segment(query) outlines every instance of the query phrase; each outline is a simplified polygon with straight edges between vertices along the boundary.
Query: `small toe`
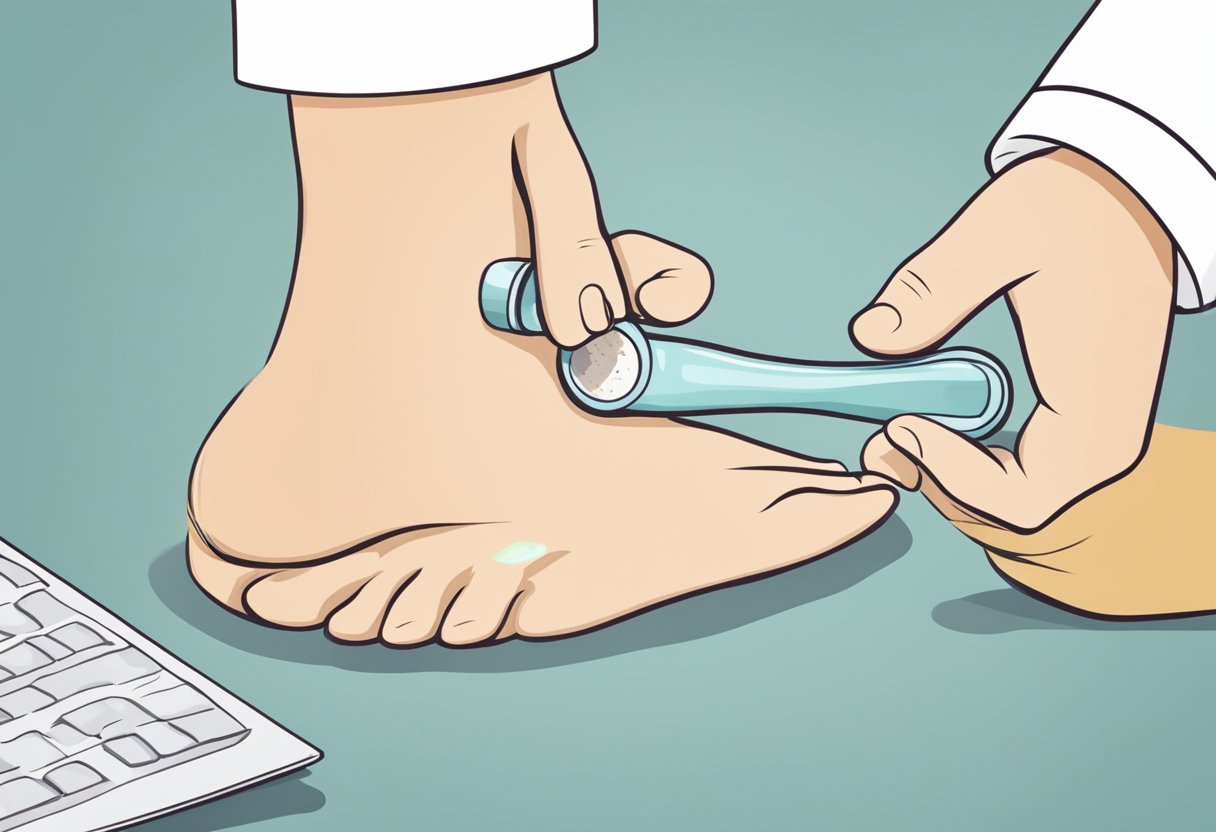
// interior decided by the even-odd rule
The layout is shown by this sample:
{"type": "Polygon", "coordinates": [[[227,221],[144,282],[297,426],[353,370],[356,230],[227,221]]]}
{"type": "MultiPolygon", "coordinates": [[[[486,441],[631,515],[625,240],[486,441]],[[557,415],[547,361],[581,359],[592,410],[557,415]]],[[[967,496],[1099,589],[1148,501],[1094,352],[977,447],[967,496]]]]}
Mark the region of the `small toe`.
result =
{"type": "Polygon", "coordinates": [[[340,642],[353,643],[364,643],[374,641],[378,637],[390,603],[402,585],[411,578],[413,572],[402,569],[392,569],[378,573],[364,584],[349,602],[336,609],[327,621],[326,628],[330,637],[340,642]]]}
{"type": "Polygon", "coordinates": [[[443,642],[455,646],[466,646],[490,640],[501,630],[513,603],[520,593],[525,571],[519,566],[491,562],[476,568],[469,582],[453,603],[442,625],[440,637],[443,642]]]}
{"type": "Polygon", "coordinates": [[[468,575],[468,569],[456,574],[440,565],[431,565],[423,568],[399,593],[387,612],[381,632],[382,641],[391,646],[409,646],[423,644],[435,638],[445,612],[463,587],[468,575]]]}

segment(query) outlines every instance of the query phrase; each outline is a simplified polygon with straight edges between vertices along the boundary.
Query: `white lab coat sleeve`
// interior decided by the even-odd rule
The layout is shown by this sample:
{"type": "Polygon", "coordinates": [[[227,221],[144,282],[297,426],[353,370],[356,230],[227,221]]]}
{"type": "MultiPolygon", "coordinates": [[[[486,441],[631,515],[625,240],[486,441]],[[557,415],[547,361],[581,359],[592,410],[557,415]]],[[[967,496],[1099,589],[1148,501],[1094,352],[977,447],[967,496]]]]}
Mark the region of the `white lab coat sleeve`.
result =
{"type": "Polygon", "coordinates": [[[233,10],[235,77],[240,84],[277,91],[321,95],[386,95],[456,88],[487,83],[553,67],[579,58],[596,48],[595,0],[235,0],[233,10]]]}
{"type": "Polygon", "coordinates": [[[1196,310],[1216,303],[1216,3],[1212,0],[1102,0],[1095,5],[991,145],[987,164],[994,175],[1025,156],[1051,147],[1069,147],[1096,160],[1126,182],[1153,211],[1176,243],[1176,306],[1182,310],[1196,310]]]}

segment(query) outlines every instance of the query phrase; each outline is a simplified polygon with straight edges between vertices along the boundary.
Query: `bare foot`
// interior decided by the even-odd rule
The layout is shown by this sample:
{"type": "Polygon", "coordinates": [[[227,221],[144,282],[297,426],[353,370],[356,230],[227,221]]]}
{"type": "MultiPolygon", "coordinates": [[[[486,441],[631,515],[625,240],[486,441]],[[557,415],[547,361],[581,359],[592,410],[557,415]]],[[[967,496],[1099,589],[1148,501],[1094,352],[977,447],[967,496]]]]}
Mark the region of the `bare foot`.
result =
{"type": "Polygon", "coordinates": [[[554,376],[554,347],[542,338],[509,337],[486,328],[477,309],[477,282],[486,262],[529,253],[528,223],[509,167],[514,126],[474,91],[404,99],[296,99],[294,115],[304,203],[301,248],[289,307],[270,362],[220,417],[199,453],[190,484],[190,569],[196,581],[214,598],[236,612],[282,627],[324,626],[338,640],[407,646],[438,639],[454,645],[578,632],[690,593],[787,567],[838,548],[883,521],[896,497],[880,477],[849,475],[837,464],[794,457],[707,430],[656,419],[595,419],[568,403],[554,376]]]}

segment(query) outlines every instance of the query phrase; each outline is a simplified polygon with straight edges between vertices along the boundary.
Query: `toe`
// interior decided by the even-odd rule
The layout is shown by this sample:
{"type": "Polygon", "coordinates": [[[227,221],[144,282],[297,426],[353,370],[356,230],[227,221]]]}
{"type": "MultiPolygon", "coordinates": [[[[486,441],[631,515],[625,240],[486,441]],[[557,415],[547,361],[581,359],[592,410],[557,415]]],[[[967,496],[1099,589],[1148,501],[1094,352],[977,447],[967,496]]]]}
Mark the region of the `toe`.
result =
{"type": "Polygon", "coordinates": [[[820,483],[799,486],[780,495],[761,513],[759,524],[768,530],[765,536],[778,538],[785,546],[796,545],[802,557],[811,557],[833,551],[874,528],[891,514],[898,501],[897,493],[887,479],[874,475],[862,475],[855,478],[853,488],[824,488],[820,483]]]}
{"type": "Polygon", "coordinates": [[[468,569],[456,573],[442,564],[425,566],[401,591],[388,609],[381,632],[381,639],[390,646],[409,646],[423,644],[435,638],[445,612],[465,584],[468,576],[468,569]]]}
{"type": "Polygon", "coordinates": [[[846,466],[838,460],[812,456],[770,446],[752,438],[720,427],[715,426],[699,431],[707,441],[707,448],[719,452],[707,454],[706,459],[736,460],[731,464],[724,466],[733,470],[762,472],[767,471],[803,473],[832,472],[846,472],[846,466]]]}
{"type": "Polygon", "coordinates": [[[440,636],[442,641],[452,646],[465,646],[490,640],[501,630],[512,604],[519,595],[525,572],[521,566],[490,562],[476,568],[467,585],[452,604],[442,625],[440,636]]]}
{"type": "Polygon", "coordinates": [[[333,561],[312,566],[281,570],[256,580],[245,589],[242,602],[247,612],[267,623],[290,628],[305,628],[319,625],[340,605],[352,597],[374,572],[378,556],[372,552],[358,552],[333,561]]]}
{"type": "Polygon", "coordinates": [[[351,600],[337,609],[328,619],[325,627],[330,637],[340,642],[353,643],[364,643],[376,640],[393,597],[401,587],[414,573],[402,568],[391,568],[380,572],[367,581],[351,600]]]}
{"type": "Polygon", "coordinates": [[[895,492],[892,482],[883,476],[868,473],[826,472],[796,474],[784,473],[771,475],[766,482],[767,491],[759,492],[771,497],[762,508],[762,512],[768,512],[788,501],[800,497],[820,496],[818,503],[823,505],[825,496],[829,498],[826,502],[832,504],[841,497],[877,493],[894,496],[895,492]]]}
{"type": "Polygon", "coordinates": [[[280,571],[276,568],[258,568],[232,562],[221,557],[202,540],[191,524],[188,530],[187,549],[187,563],[189,574],[197,585],[217,602],[238,613],[244,614],[246,611],[242,605],[242,596],[249,586],[255,581],[280,571]]]}
{"type": "Polygon", "coordinates": [[[843,463],[832,460],[807,457],[794,457],[775,454],[767,460],[762,462],[737,466],[731,469],[739,471],[798,473],[847,473],[847,468],[843,463]]]}

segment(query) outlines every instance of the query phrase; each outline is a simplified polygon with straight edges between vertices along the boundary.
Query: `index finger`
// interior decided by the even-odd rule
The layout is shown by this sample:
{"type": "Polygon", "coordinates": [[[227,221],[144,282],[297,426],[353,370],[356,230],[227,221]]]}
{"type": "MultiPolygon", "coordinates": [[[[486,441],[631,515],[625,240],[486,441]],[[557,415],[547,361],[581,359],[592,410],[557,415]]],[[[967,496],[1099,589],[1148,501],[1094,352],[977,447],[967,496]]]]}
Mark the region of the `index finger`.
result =
{"type": "Polygon", "coordinates": [[[520,129],[515,138],[515,150],[529,208],[541,310],[547,333],[560,345],[571,349],[609,328],[615,320],[623,318],[627,311],[620,274],[601,218],[593,177],[553,90],[553,99],[538,117],[520,129]]]}

